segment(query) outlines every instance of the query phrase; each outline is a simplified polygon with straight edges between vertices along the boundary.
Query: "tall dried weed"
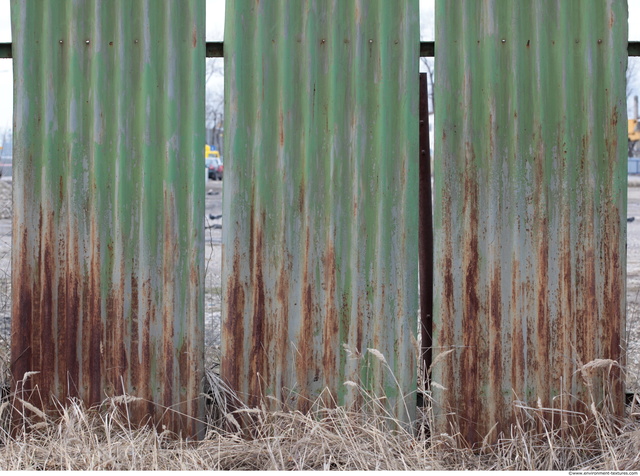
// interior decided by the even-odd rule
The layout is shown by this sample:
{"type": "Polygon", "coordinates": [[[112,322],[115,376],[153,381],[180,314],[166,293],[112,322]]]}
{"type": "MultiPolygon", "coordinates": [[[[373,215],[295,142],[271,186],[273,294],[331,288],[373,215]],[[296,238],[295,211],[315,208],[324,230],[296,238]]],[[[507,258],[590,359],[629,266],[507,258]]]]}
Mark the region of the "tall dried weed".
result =
{"type": "MultiPolygon", "coordinates": [[[[598,432],[578,436],[542,425],[543,431],[531,431],[532,425],[526,420],[539,418],[540,410],[518,403],[520,418],[512,427],[510,435],[502,435],[495,444],[485,444],[473,450],[462,446],[457,434],[432,434],[432,416],[429,388],[422,389],[427,398],[414,428],[405,430],[400,424],[390,431],[388,417],[378,412],[351,411],[345,407],[329,408],[320,398],[306,414],[295,411],[271,411],[266,403],[258,408],[244,407],[214,372],[207,372],[209,405],[207,434],[203,441],[195,442],[181,439],[165,430],[152,427],[134,428],[127,417],[126,406],[131,396],[106,399],[99,407],[86,408],[78,401],[57,402],[55,415],[46,415],[36,408],[31,408],[18,394],[9,395],[0,406],[0,470],[298,470],[416,470],[435,469],[460,470],[640,470],[640,399],[635,397],[623,420],[614,420],[592,408],[598,432]],[[16,409],[28,409],[30,413],[21,417],[16,409]]],[[[585,364],[583,371],[613,364],[605,361],[585,364]]],[[[365,391],[354,381],[344,383],[367,396],[365,391]]]]}

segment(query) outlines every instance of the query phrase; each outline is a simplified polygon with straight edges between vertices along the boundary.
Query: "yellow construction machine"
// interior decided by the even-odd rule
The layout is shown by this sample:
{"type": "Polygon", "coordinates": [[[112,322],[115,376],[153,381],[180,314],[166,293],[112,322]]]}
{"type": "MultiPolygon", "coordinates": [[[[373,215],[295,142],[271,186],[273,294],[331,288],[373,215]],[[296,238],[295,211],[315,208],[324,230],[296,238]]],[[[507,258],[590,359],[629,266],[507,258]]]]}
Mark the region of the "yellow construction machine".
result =
{"type": "Polygon", "coordinates": [[[640,121],[637,119],[628,119],[628,157],[640,157],[640,121]]]}
{"type": "Polygon", "coordinates": [[[640,128],[639,105],[638,96],[634,96],[634,119],[628,119],[628,157],[640,157],[640,128]]]}

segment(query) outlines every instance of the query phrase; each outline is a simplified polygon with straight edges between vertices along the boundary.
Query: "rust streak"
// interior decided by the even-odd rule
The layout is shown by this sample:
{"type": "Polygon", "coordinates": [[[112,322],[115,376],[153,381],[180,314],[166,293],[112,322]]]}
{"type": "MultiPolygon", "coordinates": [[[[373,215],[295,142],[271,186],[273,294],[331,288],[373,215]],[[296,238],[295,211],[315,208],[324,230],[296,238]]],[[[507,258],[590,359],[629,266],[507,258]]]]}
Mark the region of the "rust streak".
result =
{"type": "Polygon", "coordinates": [[[89,394],[86,396],[90,405],[99,403],[103,399],[102,386],[102,374],[101,370],[103,333],[101,310],[101,300],[100,277],[101,272],[100,259],[100,244],[97,237],[98,231],[98,225],[94,217],[91,223],[90,239],[92,251],[90,269],[88,296],[89,302],[88,310],[89,314],[88,318],[91,323],[91,332],[89,354],[89,374],[90,385],[89,394]]]}
{"type": "MultiPolygon", "coordinates": [[[[32,294],[32,271],[29,258],[30,254],[28,245],[29,239],[27,228],[23,227],[19,232],[14,232],[15,236],[19,237],[19,241],[20,259],[13,261],[18,263],[18,267],[14,272],[12,290],[14,298],[12,302],[12,341],[12,353],[11,372],[13,376],[13,392],[17,390],[17,382],[22,379],[25,373],[33,368],[32,361],[32,350],[30,346],[30,339],[32,328],[33,301],[32,294]]],[[[30,387],[29,380],[24,387],[27,391],[30,387]]],[[[14,227],[17,221],[14,217],[14,227]]]]}
{"type": "Polygon", "coordinates": [[[287,385],[287,381],[286,377],[289,372],[289,354],[288,350],[289,346],[288,338],[289,320],[289,312],[288,297],[290,290],[291,257],[287,252],[285,260],[283,259],[277,286],[277,298],[281,312],[281,324],[278,330],[277,344],[279,353],[279,364],[281,376],[278,384],[281,390],[285,389],[287,385]]]}
{"type": "Polygon", "coordinates": [[[279,141],[280,147],[284,147],[284,132],[283,119],[283,115],[282,111],[280,111],[279,116],[279,126],[278,124],[279,130],[279,141]]]}
{"type": "MultiPolygon", "coordinates": [[[[174,321],[177,312],[176,299],[174,292],[174,275],[177,265],[178,247],[176,241],[176,233],[173,216],[165,216],[164,220],[163,269],[162,268],[164,295],[162,302],[162,350],[163,362],[158,362],[157,366],[162,368],[164,383],[161,387],[164,395],[155,397],[163,400],[165,406],[170,406],[176,401],[173,397],[175,377],[174,361],[176,357],[176,350],[174,346],[174,321]]],[[[173,193],[165,190],[164,196],[165,210],[175,210],[175,197],[173,193]]],[[[154,307],[153,284],[148,282],[148,302],[150,307],[154,307]]],[[[150,335],[144,339],[149,347],[152,343],[150,335]]],[[[152,322],[156,313],[147,312],[152,322]]],[[[149,395],[156,395],[156,389],[150,388],[149,395]]],[[[146,380],[152,381],[150,376],[146,376],[146,380]]]]}
{"type": "Polygon", "coordinates": [[[529,297],[521,292],[520,261],[513,255],[512,260],[511,293],[510,311],[511,313],[511,333],[512,337],[511,346],[511,380],[514,393],[518,398],[522,399],[526,398],[524,393],[525,389],[524,383],[525,375],[526,356],[524,354],[525,344],[521,322],[522,316],[519,312],[518,303],[529,297]]]}
{"type": "Polygon", "coordinates": [[[258,406],[262,397],[261,381],[267,377],[265,374],[266,368],[265,363],[266,357],[263,343],[267,342],[265,334],[266,330],[265,322],[266,318],[265,293],[265,286],[263,264],[265,258],[264,254],[263,233],[264,219],[265,215],[263,210],[256,232],[254,257],[252,269],[252,278],[254,297],[254,308],[252,314],[251,348],[249,366],[249,407],[258,406]]]}
{"type": "Polygon", "coordinates": [[[131,285],[130,331],[130,343],[129,370],[131,386],[131,390],[134,396],[140,396],[137,392],[139,383],[140,371],[142,356],[139,349],[140,344],[139,333],[139,308],[138,285],[137,273],[133,272],[130,279],[131,285]]]}
{"type": "MultiPolygon", "coordinates": [[[[463,247],[463,298],[464,306],[462,326],[463,346],[461,361],[463,366],[461,370],[465,377],[466,384],[462,386],[462,402],[464,415],[477,415],[479,420],[482,415],[477,393],[482,384],[479,380],[480,336],[477,322],[482,313],[478,287],[479,283],[479,235],[478,184],[475,176],[469,171],[465,176],[465,189],[463,211],[466,229],[463,247]]],[[[459,422],[462,436],[469,442],[476,441],[478,437],[476,433],[477,421],[462,420],[459,422]]],[[[467,144],[466,158],[467,162],[467,171],[473,170],[475,155],[470,144],[467,144]]]]}
{"type": "MultiPolygon", "coordinates": [[[[501,281],[501,273],[500,262],[496,259],[492,272],[490,288],[490,345],[489,370],[491,385],[493,392],[493,399],[492,397],[493,408],[489,409],[490,419],[489,425],[491,426],[505,414],[502,391],[504,378],[504,371],[502,361],[502,304],[501,281]]],[[[493,435],[497,435],[494,431],[493,435]]]]}
{"type": "Polygon", "coordinates": [[[79,389],[82,384],[80,381],[80,365],[78,353],[78,334],[80,327],[79,318],[81,306],[80,299],[80,284],[79,279],[75,271],[79,268],[77,261],[77,247],[67,240],[64,245],[66,249],[67,258],[66,271],[66,289],[65,304],[66,333],[68,343],[66,351],[67,373],[67,382],[65,382],[68,387],[69,396],[76,397],[80,395],[79,389]]]}
{"type": "Polygon", "coordinates": [[[298,210],[302,217],[303,216],[305,204],[305,181],[304,177],[303,177],[300,183],[298,194],[298,210]]]}
{"type": "Polygon", "coordinates": [[[244,365],[243,358],[244,327],[243,322],[244,318],[245,296],[244,287],[240,278],[240,267],[241,257],[239,253],[240,248],[237,238],[234,248],[235,252],[233,258],[232,272],[227,285],[225,298],[227,314],[223,325],[224,341],[227,343],[228,349],[223,355],[223,359],[221,363],[221,374],[231,389],[241,389],[242,371],[244,365]]]}
{"type": "Polygon", "coordinates": [[[38,384],[43,395],[48,395],[49,393],[58,394],[56,390],[55,361],[54,325],[55,319],[53,307],[53,293],[52,288],[55,264],[53,252],[54,240],[53,234],[54,220],[53,211],[48,211],[42,238],[44,242],[42,248],[40,284],[41,288],[40,305],[40,316],[35,316],[41,320],[41,336],[33,336],[41,341],[40,369],[41,373],[38,376],[38,384]]]}
{"type": "MultiPolygon", "coordinates": [[[[163,349],[163,342],[156,343],[151,340],[151,325],[157,323],[159,319],[153,292],[154,286],[150,280],[146,278],[137,294],[138,318],[141,322],[137,322],[142,335],[141,348],[142,353],[140,357],[138,371],[136,378],[137,394],[146,401],[141,403],[135,415],[137,420],[145,419],[156,412],[154,403],[156,396],[155,389],[151,387],[150,372],[154,363],[158,374],[154,376],[154,380],[158,379],[164,382],[164,386],[170,386],[174,383],[166,379],[166,368],[159,359],[163,349]],[[152,348],[155,343],[156,347],[152,348]]],[[[161,396],[157,395],[159,401],[161,396]]]]}
{"type": "Polygon", "coordinates": [[[323,273],[328,282],[324,310],[325,314],[323,336],[323,365],[324,385],[334,389],[341,383],[337,381],[339,377],[338,368],[337,351],[340,344],[338,341],[339,335],[338,315],[336,304],[336,285],[335,252],[331,243],[326,248],[323,266],[324,271],[323,273]]]}
{"type": "Polygon", "coordinates": [[[310,273],[311,264],[310,259],[311,250],[310,245],[310,229],[306,226],[306,233],[303,266],[302,297],[300,332],[298,338],[298,349],[296,357],[296,373],[300,396],[297,406],[300,411],[305,412],[309,410],[310,404],[310,392],[309,383],[310,375],[314,374],[313,363],[313,350],[314,306],[314,297],[310,273]]]}

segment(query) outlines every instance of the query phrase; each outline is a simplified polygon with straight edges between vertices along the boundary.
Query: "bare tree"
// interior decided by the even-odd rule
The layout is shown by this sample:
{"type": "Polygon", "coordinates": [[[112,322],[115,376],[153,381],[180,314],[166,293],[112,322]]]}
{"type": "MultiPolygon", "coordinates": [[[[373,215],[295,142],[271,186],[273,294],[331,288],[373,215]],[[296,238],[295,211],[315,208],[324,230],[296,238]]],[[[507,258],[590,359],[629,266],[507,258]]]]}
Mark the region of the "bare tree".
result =
{"type": "Polygon", "coordinates": [[[224,99],[223,94],[209,90],[206,96],[205,111],[206,137],[207,142],[213,149],[222,150],[224,109],[224,99]]]}
{"type": "Polygon", "coordinates": [[[209,145],[218,150],[222,150],[223,140],[224,97],[224,94],[220,87],[215,88],[213,83],[218,79],[224,77],[223,64],[223,59],[207,59],[206,63],[205,80],[206,93],[205,106],[205,116],[206,140],[209,145]]]}
{"type": "Polygon", "coordinates": [[[220,76],[221,78],[224,74],[222,60],[218,58],[207,58],[206,62],[205,71],[205,84],[209,84],[211,79],[215,76],[220,76]]]}
{"type": "Polygon", "coordinates": [[[430,101],[429,109],[432,114],[435,110],[434,89],[434,58],[427,58],[423,57],[421,60],[422,64],[425,66],[428,77],[428,94],[430,101]]]}
{"type": "Polygon", "coordinates": [[[627,100],[632,96],[635,90],[635,83],[637,79],[639,67],[638,62],[635,58],[629,58],[627,65],[626,76],[626,94],[627,100]]]}

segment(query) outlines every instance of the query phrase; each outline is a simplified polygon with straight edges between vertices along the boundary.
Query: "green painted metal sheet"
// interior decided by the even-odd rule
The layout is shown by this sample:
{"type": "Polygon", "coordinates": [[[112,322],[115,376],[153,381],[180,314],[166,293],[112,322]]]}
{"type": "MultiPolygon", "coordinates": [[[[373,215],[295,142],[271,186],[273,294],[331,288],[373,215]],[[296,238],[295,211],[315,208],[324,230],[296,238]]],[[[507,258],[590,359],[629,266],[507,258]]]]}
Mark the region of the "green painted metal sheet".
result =
{"type": "Polygon", "coordinates": [[[204,194],[201,157],[204,140],[204,0],[137,1],[59,0],[42,2],[11,0],[14,65],[14,169],[12,373],[17,381],[28,371],[40,372],[29,379],[29,388],[39,390],[31,401],[52,407],[51,395],[64,402],[67,397],[80,397],[88,406],[124,392],[143,399],[129,404],[129,414],[134,424],[149,417],[184,435],[196,435],[202,430],[203,322],[203,236],[204,194]]]}
{"type": "MultiPolygon", "coordinates": [[[[223,345],[222,375],[248,405],[257,405],[265,395],[274,397],[282,407],[308,410],[322,393],[324,405],[364,405],[363,392],[386,397],[386,410],[403,422],[415,415],[417,306],[418,76],[419,36],[418,1],[390,2],[385,0],[345,2],[323,0],[259,2],[244,0],[227,4],[225,34],[225,163],[223,251],[223,345]]],[[[277,406],[270,398],[265,404],[277,406]]]]}
{"type": "Polygon", "coordinates": [[[433,371],[437,431],[459,431],[468,443],[495,440],[501,433],[510,438],[509,427],[518,417],[522,424],[540,425],[541,417],[561,428],[589,419],[591,405],[621,414],[624,405],[621,371],[625,308],[626,173],[625,72],[627,57],[627,6],[624,0],[585,2],[577,0],[539,0],[524,2],[505,0],[436,1],[436,104],[435,263],[434,358],[445,351],[433,371]]]}

